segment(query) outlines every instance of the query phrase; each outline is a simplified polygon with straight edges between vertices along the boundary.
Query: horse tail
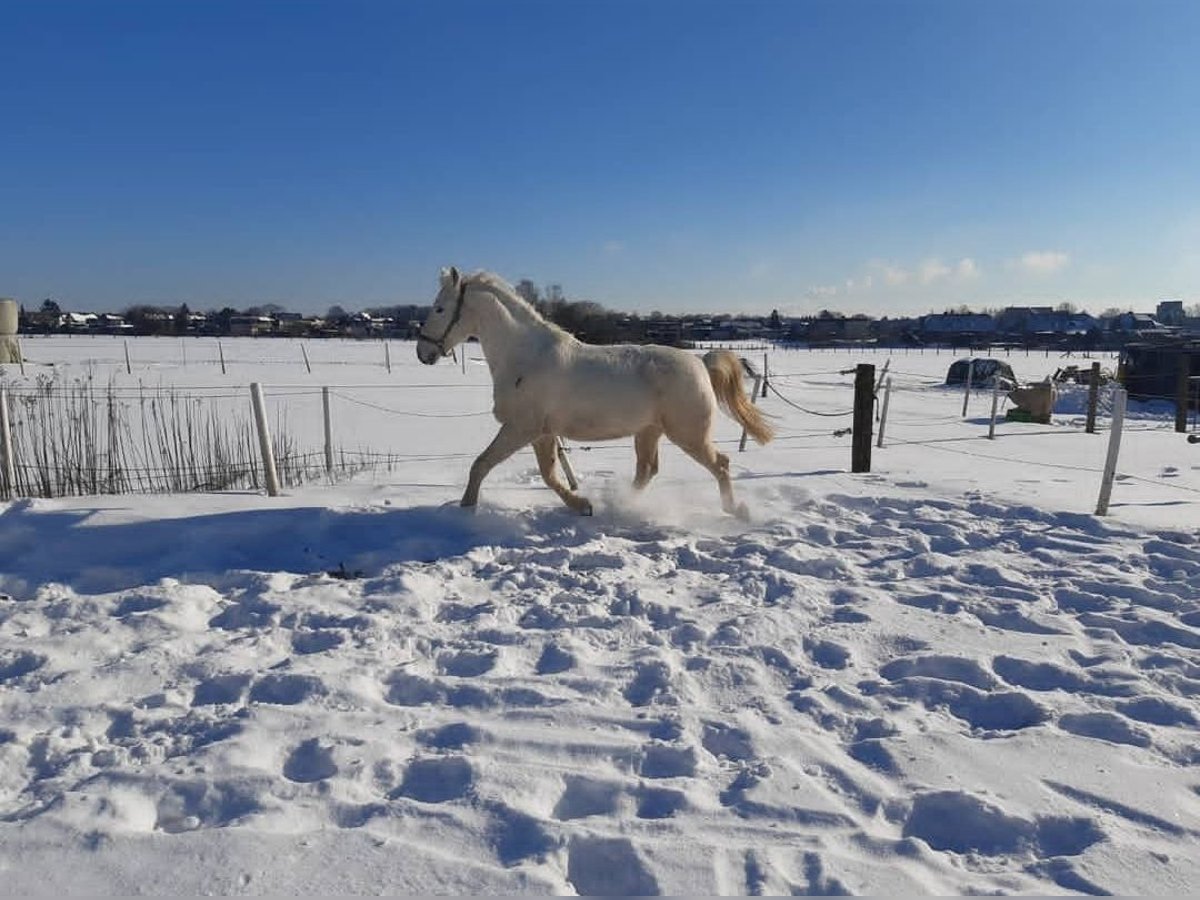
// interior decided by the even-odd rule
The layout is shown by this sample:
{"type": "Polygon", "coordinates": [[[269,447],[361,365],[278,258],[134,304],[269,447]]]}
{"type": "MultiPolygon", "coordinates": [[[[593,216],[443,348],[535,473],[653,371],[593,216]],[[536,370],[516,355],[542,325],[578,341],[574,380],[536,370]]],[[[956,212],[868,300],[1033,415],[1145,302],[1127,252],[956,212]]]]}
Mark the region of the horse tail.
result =
{"type": "Polygon", "coordinates": [[[752,403],[744,390],[742,376],[742,363],[734,353],[728,350],[714,350],[704,354],[703,361],[708,372],[714,393],[720,407],[732,418],[741,424],[749,435],[759,444],[766,444],[774,437],[773,430],[759,409],[752,403]]]}

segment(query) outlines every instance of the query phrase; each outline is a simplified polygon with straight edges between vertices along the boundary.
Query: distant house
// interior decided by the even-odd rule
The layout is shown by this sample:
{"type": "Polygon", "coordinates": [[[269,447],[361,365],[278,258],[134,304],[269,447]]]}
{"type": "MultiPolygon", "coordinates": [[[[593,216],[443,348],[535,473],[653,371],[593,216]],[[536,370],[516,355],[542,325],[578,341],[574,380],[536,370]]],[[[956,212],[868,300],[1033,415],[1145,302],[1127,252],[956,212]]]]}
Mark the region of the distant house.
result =
{"type": "Polygon", "coordinates": [[[239,314],[230,317],[230,334],[234,336],[259,336],[272,334],[274,327],[273,320],[268,316],[239,314]]]}
{"type": "Polygon", "coordinates": [[[1153,315],[1144,313],[1125,312],[1108,320],[1108,331],[1130,335],[1162,332],[1163,328],[1153,315]]]}
{"type": "Polygon", "coordinates": [[[1005,336],[1019,337],[1036,333],[1037,329],[1030,327],[1031,320],[1052,315],[1056,311],[1050,306],[1012,306],[1004,309],[995,317],[997,331],[1005,336]]]}
{"type": "Polygon", "coordinates": [[[66,312],[60,316],[60,327],[69,332],[78,333],[95,330],[98,316],[93,313],[66,312]]]}
{"type": "Polygon", "coordinates": [[[1097,320],[1087,312],[1071,312],[1060,310],[1032,313],[1025,320],[1025,334],[1085,335],[1097,327],[1097,320]]]}
{"type": "Polygon", "coordinates": [[[992,340],[996,333],[996,322],[990,315],[973,313],[945,313],[928,315],[920,318],[919,331],[924,340],[932,342],[992,340]]]}
{"type": "Polygon", "coordinates": [[[123,316],[110,313],[102,313],[96,316],[95,327],[99,330],[106,333],[129,333],[133,331],[133,326],[126,321],[123,316]]]}
{"type": "Polygon", "coordinates": [[[1155,317],[1162,325],[1178,327],[1183,325],[1185,321],[1185,314],[1182,300],[1163,300],[1158,303],[1156,310],[1155,317]]]}

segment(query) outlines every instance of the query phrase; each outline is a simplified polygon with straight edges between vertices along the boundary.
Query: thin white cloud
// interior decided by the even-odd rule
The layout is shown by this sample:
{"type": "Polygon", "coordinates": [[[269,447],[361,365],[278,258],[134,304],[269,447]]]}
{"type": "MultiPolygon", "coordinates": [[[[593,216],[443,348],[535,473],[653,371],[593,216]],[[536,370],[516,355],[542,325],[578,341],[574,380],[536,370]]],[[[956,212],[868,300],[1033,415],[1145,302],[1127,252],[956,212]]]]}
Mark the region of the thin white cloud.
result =
{"type": "Polygon", "coordinates": [[[839,292],[839,288],[835,285],[811,285],[806,290],[806,296],[810,298],[826,298],[836,296],[839,292]]]}
{"type": "Polygon", "coordinates": [[[878,260],[873,260],[869,265],[871,269],[879,272],[882,276],[886,284],[893,287],[905,284],[911,279],[912,275],[908,270],[890,263],[878,260]]]}
{"type": "Polygon", "coordinates": [[[1013,262],[1014,267],[1028,274],[1041,276],[1053,274],[1062,270],[1070,264],[1070,256],[1063,251],[1031,251],[1024,254],[1017,260],[1013,262]]]}
{"type": "Polygon", "coordinates": [[[969,257],[964,257],[955,266],[954,274],[957,279],[965,281],[970,280],[974,280],[980,276],[980,270],[974,259],[969,257]]]}
{"type": "Polygon", "coordinates": [[[919,282],[924,285],[929,285],[946,277],[951,273],[951,269],[947,266],[939,259],[931,258],[921,262],[917,270],[917,277],[919,282]]]}

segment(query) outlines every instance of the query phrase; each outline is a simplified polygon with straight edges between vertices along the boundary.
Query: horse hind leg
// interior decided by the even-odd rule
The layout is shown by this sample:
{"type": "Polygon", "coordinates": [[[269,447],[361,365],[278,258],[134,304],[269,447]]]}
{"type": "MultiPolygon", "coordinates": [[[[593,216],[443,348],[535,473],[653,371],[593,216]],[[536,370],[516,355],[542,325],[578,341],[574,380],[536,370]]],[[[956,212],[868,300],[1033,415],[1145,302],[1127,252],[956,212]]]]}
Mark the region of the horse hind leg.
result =
{"type": "Polygon", "coordinates": [[[749,519],[749,510],[745,503],[735,503],[729,471],[729,456],[716,450],[710,440],[706,439],[697,443],[682,443],[675,441],[685,452],[713,474],[717,481],[720,493],[723,511],[744,520],[749,519]]]}
{"type": "Polygon", "coordinates": [[[545,484],[557,493],[566,505],[582,515],[591,516],[593,511],[590,501],[569,489],[560,479],[557,462],[557,438],[553,435],[543,435],[532,442],[541,475],[545,484]]]}
{"type": "Polygon", "coordinates": [[[635,434],[636,473],[633,485],[636,490],[641,490],[658,473],[658,443],[663,431],[657,426],[649,426],[635,434]]]}

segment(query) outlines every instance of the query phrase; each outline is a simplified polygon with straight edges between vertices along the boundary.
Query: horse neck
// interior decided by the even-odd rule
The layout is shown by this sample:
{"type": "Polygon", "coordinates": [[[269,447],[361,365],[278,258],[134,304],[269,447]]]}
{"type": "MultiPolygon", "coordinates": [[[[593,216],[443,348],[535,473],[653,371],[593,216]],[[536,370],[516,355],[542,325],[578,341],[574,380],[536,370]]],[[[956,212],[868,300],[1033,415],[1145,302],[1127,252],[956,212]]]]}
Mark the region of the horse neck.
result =
{"type": "Polygon", "coordinates": [[[531,341],[553,337],[555,329],[530,310],[527,315],[518,315],[489,287],[481,285],[473,288],[469,292],[473,300],[474,330],[493,376],[499,371],[503,371],[527,359],[531,341]]]}

